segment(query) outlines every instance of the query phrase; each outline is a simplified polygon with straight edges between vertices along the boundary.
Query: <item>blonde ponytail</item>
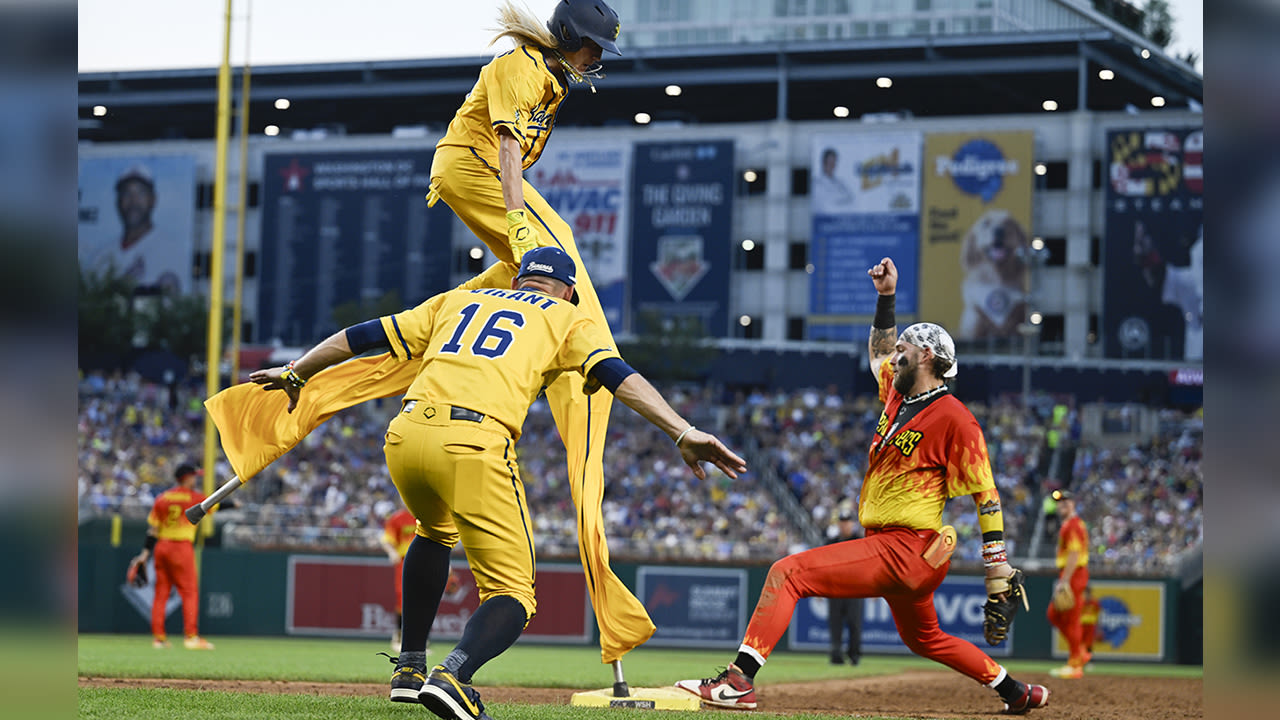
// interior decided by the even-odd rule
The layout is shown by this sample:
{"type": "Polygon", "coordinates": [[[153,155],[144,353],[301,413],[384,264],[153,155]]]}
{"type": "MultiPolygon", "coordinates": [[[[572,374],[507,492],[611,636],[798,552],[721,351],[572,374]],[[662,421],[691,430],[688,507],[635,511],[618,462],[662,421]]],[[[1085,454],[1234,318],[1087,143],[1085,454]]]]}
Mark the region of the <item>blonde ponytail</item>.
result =
{"type": "Polygon", "coordinates": [[[535,45],[550,49],[558,48],[558,43],[542,21],[537,18],[522,2],[519,8],[510,0],[506,0],[499,8],[498,27],[493,29],[498,33],[490,43],[490,47],[503,38],[511,38],[517,46],[524,45],[535,45]]]}

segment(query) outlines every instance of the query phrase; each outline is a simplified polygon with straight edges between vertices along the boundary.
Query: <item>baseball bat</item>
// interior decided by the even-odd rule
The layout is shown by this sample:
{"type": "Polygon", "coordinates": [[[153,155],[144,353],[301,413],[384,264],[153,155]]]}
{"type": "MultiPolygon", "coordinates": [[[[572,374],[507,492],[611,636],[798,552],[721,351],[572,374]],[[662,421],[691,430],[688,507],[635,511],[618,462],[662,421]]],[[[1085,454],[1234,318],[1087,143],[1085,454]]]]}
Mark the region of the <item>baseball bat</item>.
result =
{"type": "Polygon", "coordinates": [[[187,509],[184,514],[192,524],[198,524],[213,507],[224,500],[245,483],[236,476],[234,476],[216,490],[202,502],[187,509]]]}

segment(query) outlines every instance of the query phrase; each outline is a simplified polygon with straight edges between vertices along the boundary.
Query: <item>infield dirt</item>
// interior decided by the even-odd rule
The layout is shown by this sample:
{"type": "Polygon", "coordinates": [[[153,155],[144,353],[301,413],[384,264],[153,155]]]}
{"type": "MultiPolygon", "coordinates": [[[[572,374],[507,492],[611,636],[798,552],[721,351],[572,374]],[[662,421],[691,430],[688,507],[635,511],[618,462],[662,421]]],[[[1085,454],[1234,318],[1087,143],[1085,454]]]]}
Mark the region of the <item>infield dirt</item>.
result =
{"type": "MultiPolygon", "coordinates": [[[[803,683],[773,684],[762,682],[756,686],[760,712],[830,714],[844,717],[875,716],[948,719],[967,718],[990,718],[999,714],[1003,706],[994,693],[948,671],[916,671],[887,676],[803,683]]],[[[1031,712],[1033,718],[1072,720],[1167,720],[1204,717],[1202,679],[1113,676],[1092,675],[1078,680],[1060,680],[1044,675],[1027,674],[1018,679],[1047,685],[1051,692],[1049,707],[1031,712]]],[[[79,677],[80,687],[139,688],[164,688],[230,692],[357,696],[384,696],[388,684],[220,680],[109,678],[79,677]]],[[[567,705],[575,689],[492,687],[476,684],[485,702],[567,705]]],[[[725,717],[748,717],[730,711],[725,717]]]]}

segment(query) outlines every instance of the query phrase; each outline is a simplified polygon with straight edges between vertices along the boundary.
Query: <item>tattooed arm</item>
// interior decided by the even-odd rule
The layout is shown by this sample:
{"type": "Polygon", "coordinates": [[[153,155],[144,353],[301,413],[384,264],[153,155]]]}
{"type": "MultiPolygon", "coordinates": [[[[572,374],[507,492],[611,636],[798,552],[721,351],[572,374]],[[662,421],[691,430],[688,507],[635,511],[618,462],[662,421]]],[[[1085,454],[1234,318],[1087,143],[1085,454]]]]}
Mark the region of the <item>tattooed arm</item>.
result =
{"type": "Polygon", "coordinates": [[[877,376],[882,362],[894,353],[897,339],[896,322],[894,315],[894,300],[898,275],[896,267],[890,258],[886,257],[867,271],[879,295],[875,317],[870,330],[868,345],[868,358],[870,371],[877,376]]]}

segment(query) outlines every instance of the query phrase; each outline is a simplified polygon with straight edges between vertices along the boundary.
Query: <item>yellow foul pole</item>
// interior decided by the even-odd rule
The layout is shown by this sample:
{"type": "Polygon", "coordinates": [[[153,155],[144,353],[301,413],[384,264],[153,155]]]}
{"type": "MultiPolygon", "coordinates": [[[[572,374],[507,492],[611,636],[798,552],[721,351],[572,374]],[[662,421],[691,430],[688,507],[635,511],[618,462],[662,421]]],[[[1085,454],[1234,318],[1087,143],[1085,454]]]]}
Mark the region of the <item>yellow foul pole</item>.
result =
{"type": "MultiPolygon", "coordinates": [[[[218,76],[218,97],[216,131],[212,242],[210,266],[210,300],[208,320],[206,395],[210,397],[220,390],[220,371],[222,342],[223,294],[225,282],[224,267],[225,242],[227,153],[230,119],[230,48],[232,0],[226,0],[223,54],[218,76]]],[[[216,461],[217,443],[216,428],[211,417],[206,412],[204,427],[204,493],[211,493],[216,485],[213,470],[216,461]]],[[[198,535],[202,540],[205,532],[198,535]]]]}
{"type": "Polygon", "coordinates": [[[246,243],[245,232],[247,208],[248,142],[249,101],[250,95],[249,31],[249,20],[252,10],[252,0],[249,0],[245,19],[245,58],[243,70],[239,120],[239,173],[237,215],[237,240],[235,258],[235,277],[231,350],[231,384],[238,384],[240,375],[240,348],[241,344],[244,258],[246,243]]]}

